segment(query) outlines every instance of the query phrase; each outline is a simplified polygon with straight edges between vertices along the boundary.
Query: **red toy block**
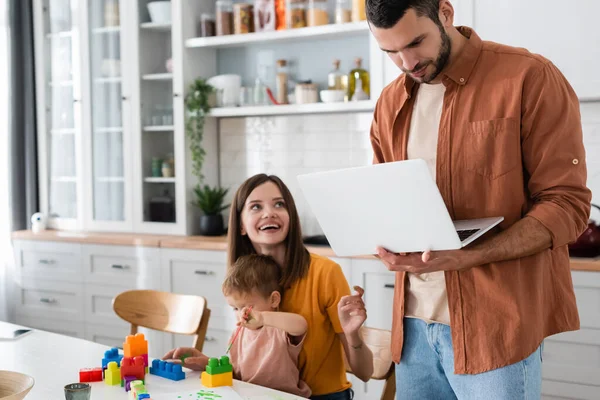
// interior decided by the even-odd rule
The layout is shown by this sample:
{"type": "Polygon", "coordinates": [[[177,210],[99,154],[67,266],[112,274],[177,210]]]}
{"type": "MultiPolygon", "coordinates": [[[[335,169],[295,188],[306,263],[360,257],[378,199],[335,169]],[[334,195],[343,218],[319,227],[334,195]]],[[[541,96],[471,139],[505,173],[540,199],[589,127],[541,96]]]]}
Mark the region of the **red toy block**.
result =
{"type": "Polygon", "coordinates": [[[133,358],[127,357],[122,358],[120,371],[122,380],[127,376],[135,376],[139,380],[145,380],[145,370],[144,359],[141,355],[133,358]]]}
{"type": "Polygon", "coordinates": [[[102,381],[103,372],[102,368],[84,368],[79,371],[79,382],[95,382],[102,381]]]}

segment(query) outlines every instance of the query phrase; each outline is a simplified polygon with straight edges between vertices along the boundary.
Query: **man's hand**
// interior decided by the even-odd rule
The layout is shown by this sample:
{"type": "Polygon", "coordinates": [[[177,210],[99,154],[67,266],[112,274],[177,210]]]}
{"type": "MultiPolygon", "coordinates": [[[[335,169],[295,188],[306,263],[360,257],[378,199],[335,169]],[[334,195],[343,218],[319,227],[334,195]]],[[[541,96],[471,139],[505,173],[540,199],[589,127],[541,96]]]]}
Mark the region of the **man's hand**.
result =
{"type": "Polygon", "coordinates": [[[383,262],[390,271],[403,271],[416,274],[429,273],[439,271],[452,271],[466,269],[483,264],[478,260],[477,252],[469,251],[461,249],[457,250],[440,251],[419,253],[396,253],[390,252],[380,246],[377,250],[377,257],[383,261],[383,262]]]}

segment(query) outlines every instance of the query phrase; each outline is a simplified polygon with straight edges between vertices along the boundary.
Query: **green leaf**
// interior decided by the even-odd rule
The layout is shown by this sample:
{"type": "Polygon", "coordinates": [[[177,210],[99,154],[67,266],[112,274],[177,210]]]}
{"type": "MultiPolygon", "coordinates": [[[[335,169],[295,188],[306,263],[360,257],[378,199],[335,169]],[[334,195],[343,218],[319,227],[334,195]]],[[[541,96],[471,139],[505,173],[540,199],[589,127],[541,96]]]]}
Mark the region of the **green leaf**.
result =
{"type": "Polygon", "coordinates": [[[229,190],[228,188],[215,187],[213,188],[207,185],[202,186],[198,185],[193,189],[196,196],[196,201],[193,203],[206,215],[216,215],[229,207],[229,205],[224,205],[224,200],[229,190]]]}

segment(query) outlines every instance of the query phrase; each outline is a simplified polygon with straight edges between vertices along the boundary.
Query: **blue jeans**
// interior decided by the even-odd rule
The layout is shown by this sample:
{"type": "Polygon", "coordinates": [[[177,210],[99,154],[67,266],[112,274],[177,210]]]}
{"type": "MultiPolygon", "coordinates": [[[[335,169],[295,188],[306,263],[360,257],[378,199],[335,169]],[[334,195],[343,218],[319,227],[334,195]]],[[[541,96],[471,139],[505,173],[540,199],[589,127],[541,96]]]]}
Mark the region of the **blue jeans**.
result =
{"type": "Polygon", "coordinates": [[[404,318],[404,343],[400,364],[396,365],[396,400],[445,400],[450,399],[473,400],[526,400],[541,399],[541,377],[542,351],[541,346],[527,358],[517,363],[475,375],[454,375],[454,359],[450,326],[436,323],[429,324],[420,319],[404,318]]]}

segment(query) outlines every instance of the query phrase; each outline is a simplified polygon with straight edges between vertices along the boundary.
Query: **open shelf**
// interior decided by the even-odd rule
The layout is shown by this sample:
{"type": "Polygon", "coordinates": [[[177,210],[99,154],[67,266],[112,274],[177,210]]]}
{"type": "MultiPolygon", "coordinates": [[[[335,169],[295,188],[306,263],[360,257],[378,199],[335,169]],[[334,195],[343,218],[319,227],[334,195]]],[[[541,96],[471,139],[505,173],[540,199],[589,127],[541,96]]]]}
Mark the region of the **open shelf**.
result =
{"type": "Polygon", "coordinates": [[[140,23],[140,28],[146,30],[150,30],[164,32],[170,32],[172,28],[171,24],[158,23],[150,22],[146,22],[141,24],[140,23]]]}
{"type": "Polygon", "coordinates": [[[232,117],[263,116],[280,115],[310,114],[327,113],[358,112],[367,111],[373,111],[375,106],[375,100],[367,100],[365,101],[329,103],[320,103],[283,105],[239,107],[213,108],[210,112],[210,116],[219,118],[232,117]]]}
{"type": "Polygon", "coordinates": [[[51,129],[50,132],[53,135],[68,135],[75,134],[75,129],[65,128],[61,129],[51,129]]]}
{"type": "Polygon", "coordinates": [[[77,177],[73,176],[53,176],[55,177],[51,177],[51,182],[60,183],[76,183],[77,181],[77,177]]]}
{"type": "Polygon", "coordinates": [[[73,35],[73,31],[69,30],[70,31],[64,31],[49,33],[46,34],[46,37],[51,39],[62,38],[67,38],[72,36],[73,35]]]}
{"type": "Polygon", "coordinates": [[[187,48],[217,48],[238,47],[253,43],[288,41],[305,41],[317,38],[322,39],[340,37],[347,37],[353,34],[361,35],[368,33],[369,29],[366,21],[339,24],[332,24],[313,27],[299,28],[280,31],[265,32],[231,35],[193,38],[186,40],[185,44],[187,48]]]}
{"type": "Polygon", "coordinates": [[[173,80],[173,74],[171,73],[157,73],[155,74],[146,74],[142,76],[143,81],[144,80],[161,81],[173,80]]]}
{"type": "Polygon", "coordinates": [[[116,83],[121,83],[122,79],[121,77],[103,77],[99,78],[95,78],[94,81],[97,84],[116,83]]]}
{"type": "Polygon", "coordinates": [[[96,133],[119,133],[123,131],[123,127],[98,127],[100,128],[95,128],[94,131],[96,133]]]}
{"type": "Polygon", "coordinates": [[[175,183],[177,178],[173,177],[146,177],[145,179],[144,177],[144,182],[149,183],[175,183]]]}

